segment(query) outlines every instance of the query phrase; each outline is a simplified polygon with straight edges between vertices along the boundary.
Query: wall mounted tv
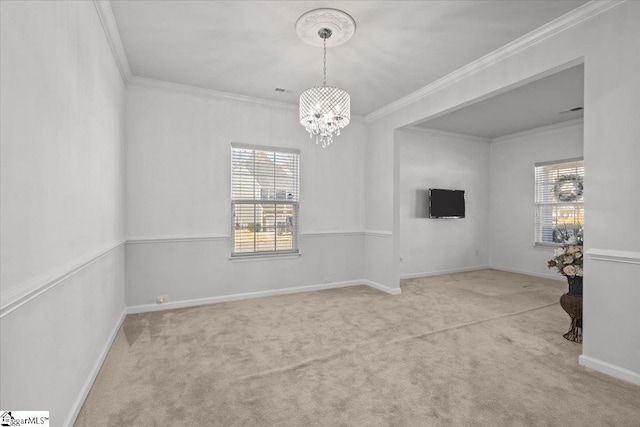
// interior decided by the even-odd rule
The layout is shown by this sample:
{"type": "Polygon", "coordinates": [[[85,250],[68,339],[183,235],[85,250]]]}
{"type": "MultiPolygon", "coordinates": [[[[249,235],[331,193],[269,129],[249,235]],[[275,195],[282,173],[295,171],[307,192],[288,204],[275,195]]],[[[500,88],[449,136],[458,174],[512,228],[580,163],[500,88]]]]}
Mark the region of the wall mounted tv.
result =
{"type": "Polygon", "coordinates": [[[429,189],[429,218],[465,218],[465,190],[429,189]]]}

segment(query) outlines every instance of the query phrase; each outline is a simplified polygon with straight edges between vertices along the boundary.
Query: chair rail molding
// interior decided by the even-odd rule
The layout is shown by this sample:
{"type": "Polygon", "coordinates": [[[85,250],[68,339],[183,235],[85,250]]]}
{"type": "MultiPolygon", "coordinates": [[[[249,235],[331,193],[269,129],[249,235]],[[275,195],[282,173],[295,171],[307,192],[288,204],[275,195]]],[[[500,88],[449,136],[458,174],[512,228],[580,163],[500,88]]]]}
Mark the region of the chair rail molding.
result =
{"type": "Polygon", "coordinates": [[[230,239],[230,235],[200,234],[180,234],[178,235],[170,235],[148,236],[128,236],[126,242],[128,244],[137,244],[160,243],[174,243],[183,242],[206,241],[217,241],[230,239]]]}
{"type": "Polygon", "coordinates": [[[15,287],[3,292],[0,298],[1,303],[0,310],[0,319],[21,306],[56,286],[118,248],[124,246],[125,240],[123,239],[95,253],[88,256],[78,258],[66,264],[28,280],[15,287]]]}
{"type": "Polygon", "coordinates": [[[389,231],[371,230],[365,230],[364,233],[366,236],[377,237],[393,237],[393,232],[389,231]]]}
{"type": "Polygon", "coordinates": [[[615,250],[609,249],[591,248],[586,251],[587,256],[592,260],[613,262],[635,264],[640,264],[640,252],[630,251],[615,250]]]}
{"type": "MultiPolygon", "coordinates": [[[[192,241],[213,241],[226,240],[230,239],[231,235],[201,234],[192,235],[190,234],[180,234],[176,235],[141,236],[131,236],[127,237],[126,244],[162,243],[187,242],[192,241]]],[[[381,235],[386,237],[392,234],[389,232],[379,232],[363,230],[334,230],[330,231],[319,231],[299,232],[299,236],[303,238],[335,237],[358,236],[362,236],[368,234],[374,234],[381,235]]]]}
{"type": "Polygon", "coordinates": [[[364,231],[360,230],[345,230],[343,231],[339,230],[334,231],[320,231],[300,232],[300,237],[332,237],[355,236],[360,236],[364,235],[364,231]]]}

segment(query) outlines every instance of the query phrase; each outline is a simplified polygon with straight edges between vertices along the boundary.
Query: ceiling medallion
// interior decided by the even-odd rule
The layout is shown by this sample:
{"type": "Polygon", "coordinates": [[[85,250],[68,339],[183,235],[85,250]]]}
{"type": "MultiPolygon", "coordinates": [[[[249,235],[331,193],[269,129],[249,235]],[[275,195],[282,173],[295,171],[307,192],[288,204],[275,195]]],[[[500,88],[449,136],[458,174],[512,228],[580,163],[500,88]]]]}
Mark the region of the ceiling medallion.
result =
{"type": "Polygon", "coordinates": [[[296,23],[296,30],[300,38],[311,45],[323,47],[323,60],[324,66],[323,85],[311,88],[303,92],[300,97],[300,122],[309,133],[310,137],[316,136],[316,144],[321,143],[323,148],[333,143],[333,135],[340,135],[340,130],[348,125],[350,121],[350,95],[343,89],[326,85],[326,46],[336,46],[344,43],[352,37],[355,31],[355,21],[347,13],[334,9],[316,9],[302,15],[296,23]]]}
{"type": "Polygon", "coordinates": [[[336,9],[328,8],[322,8],[309,11],[302,15],[297,21],[295,25],[296,31],[301,40],[314,46],[323,47],[323,39],[318,37],[318,31],[325,28],[332,31],[331,39],[326,39],[326,46],[331,47],[338,46],[347,42],[354,35],[356,28],[356,24],[353,18],[345,12],[336,9]]]}

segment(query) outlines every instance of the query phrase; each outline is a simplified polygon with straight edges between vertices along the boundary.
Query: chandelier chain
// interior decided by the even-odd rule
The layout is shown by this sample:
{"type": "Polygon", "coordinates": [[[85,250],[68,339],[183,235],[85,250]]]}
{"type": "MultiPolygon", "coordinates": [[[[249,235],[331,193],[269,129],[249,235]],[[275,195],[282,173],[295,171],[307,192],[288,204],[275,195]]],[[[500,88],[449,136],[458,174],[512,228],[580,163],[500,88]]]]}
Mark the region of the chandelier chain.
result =
{"type": "Polygon", "coordinates": [[[326,86],[326,38],[323,38],[323,53],[324,51],[323,60],[324,69],[323,76],[323,86],[326,86]]]}

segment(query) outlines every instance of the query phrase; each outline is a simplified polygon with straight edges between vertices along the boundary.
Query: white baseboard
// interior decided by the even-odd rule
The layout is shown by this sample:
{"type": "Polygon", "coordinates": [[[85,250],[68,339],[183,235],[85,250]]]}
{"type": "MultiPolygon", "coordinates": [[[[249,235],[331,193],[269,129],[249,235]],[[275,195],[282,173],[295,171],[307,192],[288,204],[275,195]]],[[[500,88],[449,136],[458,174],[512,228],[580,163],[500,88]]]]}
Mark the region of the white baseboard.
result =
{"type": "Polygon", "coordinates": [[[583,355],[579,355],[579,364],[586,367],[602,373],[634,384],[640,386],[640,373],[634,372],[606,362],[583,355]]]}
{"type": "Polygon", "coordinates": [[[559,274],[548,273],[550,274],[532,272],[520,270],[504,268],[500,267],[492,266],[487,267],[487,268],[495,270],[503,271],[512,273],[521,274],[537,277],[565,282],[566,282],[566,277],[559,274]]]}
{"type": "Polygon", "coordinates": [[[340,288],[365,284],[364,280],[350,280],[352,281],[334,282],[330,283],[278,289],[237,294],[209,297],[178,301],[172,301],[161,304],[151,304],[131,306],[127,307],[127,313],[131,314],[166,310],[218,303],[273,296],[315,291],[329,289],[340,288]]]}
{"type": "Polygon", "coordinates": [[[73,404],[69,414],[63,425],[68,427],[72,427],[85,401],[102,366],[107,355],[118,332],[125,318],[127,313],[125,308],[114,326],[97,359],[92,368],[88,377],[79,394],[73,404]]]}
{"type": "Polygon", "coordinates": [[[111,332],[90,372],[88,377],[73,404],[70,412],[63,425],[69,427],[73,425],[91,389],[118,332],[127,314],[131,314],[165,310],[247,299],[316,291],[362,285],[366,285],[378,290],[394,295],[400,294],[401,290],[391,288],[369,280],[352,280],[347,281],[272,290],[196,299],[155,304],[142,305],[126,307],[111,332]]]}
{"type": "MultiPolygon", "coordinates": [[[[116,336],[127,314],[166,310],[210,304],[271,296],[299,293],[361,285],[365,285],[392,295],[397,295],[401,293],[401,288],[392,288],[369,280],[363,279],[297,287],[213,297],[171,302],[163,304],[150,304],[126,307],[111,332],[84,385],[74,403],[68,416],[63,425],[71,427],[74,423],[107,355],[116,336]]],[[[613,377],[635,384],[640,386],[640,374],[581,354],[578,364],[613,377]]],[[[468,268],[435,272],[427,272],[400,276],[404,278],[412,278],[479,270],[489,268],[505,271],[536,276],[542,275],[491,267],[474,267],[468,268]]]]}
{"type": "Polygon", "coordinates": [[[400,279],[410,279],[422,277],[435,276],[440,275],[457,273],[473,271],[488,269],[493,267],[485,266],[475,266],[473,267],[468,267],[456,269],[445,270],[425,272],[404,274],[400,275],[400,279]]]}
{"type": "Polygon", "coordinates": [[[401,294],[401,289],[399,288],[392,288],[373,281],[367,280],[360,281],[368,286],[386,293],[393,295],[397,295],[401,294]]]}

